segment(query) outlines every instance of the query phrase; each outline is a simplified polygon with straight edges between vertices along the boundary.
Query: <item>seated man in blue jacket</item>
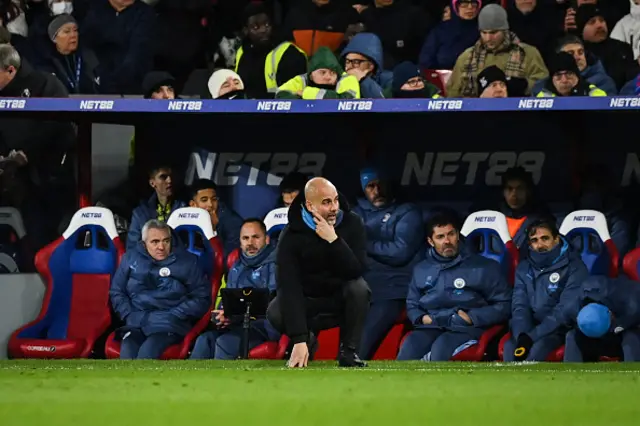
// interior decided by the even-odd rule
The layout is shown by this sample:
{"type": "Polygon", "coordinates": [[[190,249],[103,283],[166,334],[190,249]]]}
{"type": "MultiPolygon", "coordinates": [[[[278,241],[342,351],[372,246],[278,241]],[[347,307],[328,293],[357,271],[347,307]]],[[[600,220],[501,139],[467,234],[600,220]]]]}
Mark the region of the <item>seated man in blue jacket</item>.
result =
{"type": "Polygon", "coordinates": [[[620,357],[626,362],[640,362],[640,283],[624,278],[610,278],[603,276],[589,276],[582,284],[579,294],[575,301],[578,314],[571,318],[572,325],[576,325],[577,329],[569,331],[566,336],[565,345],[564,362],[597,362],[601,356],[620,357]]]}
{"type": "Polygon", "coordinates": [[[429,219],[426,229],[428,242],[431,246],[427,253],[427,258],[418,264],[414,269],[407,297],[407,315],[414,327],[401,346],[397,360],[414,360],[447,361],[455,354],[457,349],[476,342],[487,328],[506,321],[510,315],[512,292],[496,261],[467,252],[462,244],[456,218],[446,213],[437,213],[429,219]]]}
{"type": "Polygon", "coordinates": [[[179,247],[173,246],[171,230],[167,224],[156,219],[151,219],[142,227],[142,242],[134,249],[126,252],[112,280],[110,291],[110,297],[113,308],[119,317],[126,325],[117,332],[122,338],[120,359],[158,359],[168,347],[181,341],[194,325],[207,311],[211,305],[211,285],[198,266],[196,257],[179,247]]]}
{"type": "Polygon", "coordinates": [[[588,272],[578,253],[573,250],[565,238],[559,235],[554,218],[545,218],[533,222],[526,231],[528,242],[527,257],[520,262],[517,268],[513,293],[511,331],[512,337],[504,346],[504,361],[545,361],[551,352],[563,345],[568,326],[567,321],[567,311],[573,307],[583,281],[587,278],[588,272]]]}
{"type": "Polygon", "coordinates": [[[380,178],[378,171],[373,169],[363,169],[360,174],[361,185],[366,197],[358,200],[358,205],[352,210],[363,219],[367,237],[367,269],[363,276],[372,290],[372,302],[365,326],[360,347],[360,356],[366,360],[371,359],[384,338],[405,308],[408,288],[414,266],[424,258],[424,234],[421,210],[413,204],[396,202],[392,197],[388,183],[380,178]]]}
{"type": "Polygon", "coordinates": [[[127,237],[127,250],[135,249],[141,239],[141,231],[144,224],[151,219],[156,219],[162,222],[166,222],[173,211],[186,205],[182,202],[174,199],[173,175],[171,167],[164,165],[159,165],[153,167],[149,172],[149,184],[155,193],[146,201],[142,201],[139,206],[134,209],[127,237]]]}
{"type": "MultiPolygon", "coordinates": [[[[244,221],[240,233],[241,254],[238,260],[229,271],[226,283],[226,288],[268,288],[273,294],[276,290],[275,271],[275,247],[269,244],[269,240],[264,223],[258,219],[252,218],[244,221]]],[[[217,323],[219,330],[209,331],[199,336],[192,352],[191,359],[214,359],[228,360],[238,358],[243,329],[241,325],[235,325],[229,326],[229,320],[225,317],[223,308],[221,304],[213,313],[212,320],[217,323]]],[[[270,324],[266,319],[260,319],[252,322],[249,339],[249,348],[251,349],[265,342],[279,340],[280,335],[270,324]]]]}
{"type": "Polygon", "coordinates": [[[234,211],[226,206],[219,198],[217,192],[217,186],[213,181],[206,179],[199,179],[193,183],[190,189],[190,197],[189,206],[201,208],[209,212],[213,229],[221,239],[223,244],[225,259],[234,250],[239,247],[239,241],[240,229],[242,225],[242,218],[234,211]]]}
{"type": "Polygon", "coordinates": [[[347,73],[356,77],[360,81],[361,98],[384,98],[384,90],[391,85],[393,74],[383,69],[383,46],[378,36],[372,33],[360,33],[355,35],[346,47],[341,54],[341,60],[344,64],[344,68],[347,73]]]}

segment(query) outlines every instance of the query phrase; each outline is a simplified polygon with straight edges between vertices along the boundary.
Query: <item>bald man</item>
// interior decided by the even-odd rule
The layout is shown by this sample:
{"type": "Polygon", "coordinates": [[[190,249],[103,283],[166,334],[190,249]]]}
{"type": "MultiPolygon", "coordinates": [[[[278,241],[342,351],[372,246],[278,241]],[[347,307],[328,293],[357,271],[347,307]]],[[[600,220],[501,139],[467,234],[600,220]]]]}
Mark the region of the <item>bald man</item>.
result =
{"type": "Polygon", "coordinates": [[[341,339],[338,360],[339,365],[345,367],[362,367],[366,366],[357,353],[370,303],[370,289],[362,277],[366,258],[365,231],[362,221],[355,213],[351,212],[344,198],[339,195],[334,185],[324,178],[313,178],[306,185],[304,191],[295,198],[288,211],[288,225],[282,232],[279,240],[276,261],[277,296],[270,304],[267,315],[270,322],[278,331],[290,337],[293,347],[288,367],[306,367],[317,345],[315,334],[321,330],[339,326],[341,339]]]}

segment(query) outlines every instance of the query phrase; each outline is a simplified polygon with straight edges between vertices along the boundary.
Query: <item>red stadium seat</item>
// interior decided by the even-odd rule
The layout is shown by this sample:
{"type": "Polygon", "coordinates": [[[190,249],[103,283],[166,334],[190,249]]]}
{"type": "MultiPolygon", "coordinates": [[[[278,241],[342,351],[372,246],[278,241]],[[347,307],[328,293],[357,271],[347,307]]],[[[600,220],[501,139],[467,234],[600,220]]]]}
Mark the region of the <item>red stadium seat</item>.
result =
{"type": "Polygon", "coordinates": [[[9,356],[13,358],[45,358],[52,359],[87,358],[92,354],[96,340],[106,332],[111,322],[109,306],[109,290],[111,279],[125,250],[119,239],[112,212],[106,208],[96,207],[86,207],[75,213],[69,226],[60,238],[46,246],[37,253],[35,261],[37,271],[42,277],[46,287],[42,308],[37,318],[14,332],[10,337],[8,347],[9,356]]]}
{"type": "MultiPolygon", "coordinates": [[[[223,248],[221,240],[214,234],[209,213],[202,209],[189,207],[178,209],[172,213],[167,223],[174,229],[186,246],[187,250],[199,257],[199,263],[206,275],[211,278],[212,297],[214,301],[220,287],[224,264],[223,248]]],[[[172,359],[186,359],[193,343],[198,336],[209,325],[211,318],[211,313],[207,312],[194,326],[181,343],[173,345],[166,349],[161,358],[165,360],[172,359]]],[[[110,359],[119,358],[120,354],[120,342],[115,340],[115,331],[108,337],[105,349],[106,356],[110,359]]]]}
{"type": "Polygon", "coordinates": [[[402,339],[410,327],[406,314],[406,311],[403,311],[393,327],[389,332],[378,348],[373,357],[373,360],[395,360],[397,357],[402,339]]]}
{"type": "Polygon", "coordinates": [[[635,248],[626,255],[623,260],[623,271],[627,277],[631,279],[636,281],[640,281],[640,248],[635,248]]]}
{"type": "MultiPolygon", "coordinates": [[[[289,338],[283,334],[278,342],[267,342],[259,345],[249,351],[249,359],[283,359],[289,344],[289,338]]],[[[233,266],[238,260],[240,256],[240,249],[234,249],[227,257],[227,270],[231,270],[233,266]]]]}
{"type": "Polygon", "coordinates": [[[428,69],[424,69],[422,72],[425,80],[434,85],[441,91],[440,96],[446,96],[446,82],[448,75],[452,72],[449,70],[442,70],[428,69]]]}
{"type": "Polygon", "coordinates": [[[564,219],[560,227],[559,232],[567,238],[580,253],[583,261],[587,267],[591,275],[605,275],[611,277],[617,277],[618,273],[619,257],[618,251],[609,233],[606,218],[603,213],[593,210],[579,210],[571,213],[564,219]]]}

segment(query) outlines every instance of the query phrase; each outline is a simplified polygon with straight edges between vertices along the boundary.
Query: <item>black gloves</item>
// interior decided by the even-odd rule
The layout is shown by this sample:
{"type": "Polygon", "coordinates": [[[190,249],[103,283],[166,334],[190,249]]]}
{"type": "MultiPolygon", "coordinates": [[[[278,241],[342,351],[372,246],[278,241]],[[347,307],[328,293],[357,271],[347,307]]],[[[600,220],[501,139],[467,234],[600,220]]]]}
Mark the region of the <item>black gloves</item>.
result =
{"type": "Polygon", "coordinates": [[[525,333],[521,333],[516,342],[516,348],[514,352],[514,357],[516,361],[521,361],[525,360],[528,356],[530,351],[533,344],[533,341],[529,335],[525,333]]]}

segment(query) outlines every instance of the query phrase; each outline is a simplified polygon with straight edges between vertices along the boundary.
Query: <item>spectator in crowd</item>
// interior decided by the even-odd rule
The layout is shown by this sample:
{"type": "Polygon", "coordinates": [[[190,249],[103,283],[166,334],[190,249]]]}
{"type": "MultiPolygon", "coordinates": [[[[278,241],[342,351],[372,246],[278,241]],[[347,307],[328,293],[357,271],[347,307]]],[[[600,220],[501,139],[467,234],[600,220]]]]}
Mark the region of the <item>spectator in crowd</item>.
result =
{"type": "Polygon", "coordinates": [[[277,88],[296,76],[306,72],[307,64],[306,54],[294,44],[290,42],[278,43],[273,28],[272,20],[263,4],[251,3],[245,11],[245,21],[243,29],[243,43],[237,53],[235,69],[244,83],[248,98],[263,99],[274,98],[277,88]]]}
{"type": "Polygon", "coordinates": [[[210,215],[213,229],[223,242],[225,258],[234,250],[240,246],[239,239],[242,220],[240,216],[234,211],[226,206],[219,198],[217,185],[213,181],[206,179],[199,179],[192,184],[190,188],[190,197],[189,206],[206,210],[210,215]]]}
{"type": "Polygon", "coordinates": [[[391,69],[403,61],[415,61],[419,54],[422,45],[433,23],[433,19],[422,9],[405,0],[373,0],[372,5],[363,9],[361,13],[368,31],[376,34],[381,39],[384,50],[384,62],[382,66],[386,69],[391,69]]]}
{"type": "Polygon", "coordinates": [[[399,318],[405,308],[408,286],[414,266],[424,258],[424,237],[421,211],[414,204],[397,202],[394,198],[389,183],[381,177],[377,169],[363,169],[360,174],[360,182],[366,198],[358,198],[358,205],[352,210],[363,219],[366,232],[367,267],[364,276],[372,291],[372,302],[365,326],[359,353],[363,359],[371,359],[384,338],[399,318]]]}
{"type": "Polygon", "coordinates": [[[564,23],[564,31],[569,34],[580,35],[580,33],[577,15],[577,10],[584,5],[596,6],[601,10],[606,22],[608,28],[613,28],[618,21],[624,16],[629,13],[629,3],[625,0],[571,0],[565,10],[564,23]]]}
{"type": "MultiPolygon", "coordinates": [[[[75,171],[71,158],[67,159],[67,153],[73,149],[76,137],[74,129],[69,122],[49,121],[39,119],[17,118],[13,116],[3,116],[0,120],[0,155],[6,156],[12,151],[23,151],[28,162],[26,167],[21,168],[17,181],[20,185],[14,193],[13,204],[20,209],[28,232],[33,240],[34,249],[38,249],[59,237],[58,226],[64,216],[75,204],[75,171]]],[[[61,82],[53,75],[34,70],[28,62],[21,57],[16,49],[10,44],[1,44],[0,49],[0,97],[21,98],[61,98],[69,96],[61,82]]]]}
{"type": "Polygon", "coordinates": [[[620,256],[620,262],[633,245],[633,234],[632,229],[633,217],[624,207],[622,200],[617,196],[615,179],[611,168],[604,164],[598,164],[594,163],[587,166],[580,176],[581,189],[575,206],[575,210],[588,209],[602,212],[606,216],[608,230],[620,256]]]}
{"type": "Polygon", "coordinates": [[[169,100],[177,99],[175,88],[175,80],[172,75],[164,71],[152,71],[145,76],[142,83],[142,88],[144,99],[169,100]]]}
{"type": "Polygon", "coordinates": [[[246,99],[245,88],[244,83],[239,75],[233,71],[226,69],[219,69],[212,74],[208,81],[208,92],[212,99],[225,99],[229,100],[238,99],[246,99]]]}
{"type": "Polygon", "coordinates": [[[586,50],[595,54],[602,62],[607,73],[614,81],[618,90],[622,88],[625,83],[640,73],[640,65],[634,58],[633,50],[629,44],[610,38],[607,24],[601,11],[594,5],[587,4],[579,7],[576,14],[576,18],[578,33],[583,39],[586,50]]]}
{"type": "MultiPolygon", "coordinates": [[[[595,55],[585,50],[583,41],[579,37],[572,35],[567,35],[559,40],[557,45],[556,52],[565,52],[571,54],[574,58],[580,72],[579,75],[587,84],[592,84],[605,92],[610,96],[619,93],[614,81],[606,72],[602,63],[595,55]]],[[[533,90],[534,94],[539,93],[551,78],[547,77],[535,83],[533,90]]]]}
{"type": "Polygon", "coordinates": [[[39,69],[53,74],[62,82],[69,93],[78,94],[95,94],[100,92],[100,78],[97,72],[99,66],[97,58],[92,51],[81,48],[79,42],[78,25],[72,15],[62,14],[55,17],[48,26],[48,30],[50,41],[48,50],[41,59],[39,69]]]}
{"type": "Polygon", "coordinates": [[[578,315],[571,318],[571,324],[578,327],[568,332],[566,336],[564,358],[564,362],[597,362],[601,356],[619,357],[625,362],[640,362],[640,303],[640,287],[638,283],[625,278],[610,278],[603,276],[591,276],[583,282],[577,303],[578,315]]]}
{"type": "Polygon", "coordinates": [[[4,0],[0,2],[0,26],[4,27],[13,35],[12,39],[14,44],[23,45],[27,38],[29,30],[24,9],[24,3],[20,0],[4,0]]]}
{"type": "Polygon", "coordinates": [[[292,204],[294,199],[298,196],[300,192],[303,192],[307,181],[308,181],[308,177],[302,173],[297,171],[294,171],[284,176],[279,186],[281,196],[280,203],[281,206],[288,207],[292,204]]]}
{"type": "Polygon", "coordinates": [[[450,19],[442,21],[429,33],[419,55],[419,66],[424,69],[453,69],[457,59],[464,51],[475,44],[479,36],[477,18],[482,4],[482,0],[452,0],[450,19]]]}
{"type": "Polygon", "coordinates": [[[347,28],[344,34],[343,42],[337,50],[338,52],[342,52],[346,47],[355,35],[367,31],[367,29],[361,14],[357,11],[358,10],[354,7],[348,9],[347,16],[347,21],[348,23],[347,28]]]}
{"type": "MultiPolygon", "coordinates": [[[[240,230],[240,256],[237,262],[233,265],[228,274],[225,287],[230,289],[245,288],[252,288],[269,289],[273,294],[276,290],[275,269],[275,247],[269,243],[269,238],[266,234],[266,229],[262,221],[256,218],[251,218],[244,221],[240,230]]],[[[243,329],[241,324],[232,324],[224,311],[222,304],[213,313],[212,319],[220,329],[205,332],[197,338],[192,354],[190,359],[207,359],[230,360],[238,358],[243,329]]],[[[249,338],[249,350],[263,343],[280,340],[280,335],[266,319],[259,319],[251,322],[249,338]]]]}
{"type": "Polygon", "coordinates": [[[271,301],[267,314],[268,320],[278,331],[287,335],[294,345],[289,361],[289,367],[306,367],[315,350],[317,340],[314,335],[317,331],[337,326],[341,327],[338,361],[341,367],[362,367],[366,365],[357,354],[369,308],[370,289],[362,277],[366,261],[366,234],[361,218],[351,211],[344,197],[338,195],[337,188],[326,179],[317,177],[307,182],[304,193],[297,196],[289,210],[289,224],[281,234],[276,259],[277,297],[271,301]]]}
{"type": "Polygon", "coordinates": [[[619,95],[630,96],[640,96],[640,73],[639,75],[625,83],[625,84],[620,91],[619,95]]]}
{"type": "Polygon", "coordinates": [[[141,240],[142,234],[142,228],[145,223],[152,219],[156,219],[161,222],[166,222],[174,210],[186,206],[183,202],[174,198],[173,173],[172,169],[167,165],[163,164],[154,166],[149,171],[149,186],[155,191],[149,199],[141,202],[139,206],[134,209],[127,238],[127,250],[131,250],[135,248],[141,240]]]}
{"type": "Polygon", "coordinates": [[[117,336],[122,341],[120,355],[120,359],[158,359],[168,347],[181,341],[194,325],[207,311],[211,305],[211,286],[197,264],[197,258],[173,243],[171,230],[167,224],[152,218],[142,228],[142,244],[126,252],[112,280],[110,291],[111,305],[118,316],[126,325],[118,330],[117,336]]]}
{"type": "Polygon", "coordinates": [[[394,68],[392,84],[390,88],[385,91],[385,97],[390,98],[440,98],[440,90],[435,86],[427,81],[423,78],[419,68],[416,64],[409,62],[403,62],[394,68]]]}
{"type": "Polygon", "coordinates": [[[487,66],[495,65],[502,69],[507,76],[528,79],[528,94],[536,81],[549,75],[538,50],[534,47],[521,42],[515,33],[510,31],[506,11],[498,5],[491,4],[482,9],[477,20],[481,37],[474,46],[466,50],[458,59],[447,84],[447,97],[468,97],[475,96],[477,92],[477,74],[487,66]]]}
{"type": "Polygon", "coordinates": [[[284,22],[284,35],[305,51],[308,57],[314,56],[320,47],[325,47],[334,52],[338,49],[343,40],[349,21],[349,6],[346,2],[339,0],[299,0],[292,6],[284,22]]]}
{"type": "Polygon", "coordinates": [[[527,79],[513,77],[507,77],[501,69],[494,65],[486,68],[478,74],[478,97],[485,98],[524,97],[527,89],[527,79]]]}
{"type": "Polygon", "coordinates": [[[630,4],[630,13],[617,22],[611,33],[611,38],[629,44],[632,49],[636,60],[640,59],[640,0],[629,0],[630,4]]]}
{"type": "Polygon", "coordinates": [[[605,92],[582,78],[579,68],[574,58],[571,54],[564,52],[560,52],[550,59],[550,65],[549,69],[550,75],[545,84],[539,92],[533,94],[539,97],[574,96],[584,96],[599,97],[608,96],[605,92]]]}
{"type": "Polygon", "coordinates": [[[508,19],[511,30],[518,35],[520,41],[537,48],[548,65],[548,60],[555,46],[555,40],[563,34],[557,26],[557,21],[559,20],[558,11],[556,4],[542,0],[508,0],[507,4],[508,19]]]}
{"type": "Polygon", "coordinates": [[[510,315],[512,292],[500,269],[500,265],[493,260],[468,252],[461,241],[456,219],[444,213],[437,213],[430,218],[426,227],[430,248],[425,259],[414,268],[407,298],[407,315],[414,328],[408,335],[401,346],[397,360],[448,361],[460,350],[476,343],[487,328],[506,321],[510,315]]]}
{"type": "Polygon", "coordinates": [[[85,47],[94,51],[98,58],[101,92],[109,94],[140,94],[142,79],[152,67],[152,56],[151,39],[153,35],[155,14],[152,8],[139,0],[96,0],[92,3],[83,23],[82,31],[80,37],[85,47]]]}
{"type": "Polygon", "coordinates": [[[354,36],[352,40],[342,52],[341,59],[344,63],[346,73],[357,78],[360,85],[361,96],[364,98],[384,98],[383,90],[391,84],[392,77],[392,73],[383,70],[383,52],[382,45],[379,38],[374,33],[361,33],[354,36]]]}
{"type": "Polygon", "coordinates": [[[28,3],[27,16],[27,20],[29,23],[29,37],[28,35],[29,58],[36,67],[40,67],[42,61],[46,63],[51,51],[51,39],[48,28],[52,20],[56,17],[62,15],[72,15],[77,24],[81,23],[80,17],[81,17],[83,10],[82,6],[76,8],[76,3],[82,3],[77,1],[63,0],[43,0],[37,3],[28,3]]]}
{"type": "Polygon", "coordinates": [[[360,99],[360,86],[358,80],[355,76],[345,73],[333,53],[327,47],[322,47],[317,50],[315,55],[310,59],[308,67],[308,73],[297,76],[278,88],[276,98],[295,99],[360,99]]]}
{"type": "Polygon", "coordinates": [[[565,238],[560,236],[553,217],[534,221],[526,231],[528,242],[527,257],[520,262],[517,268],[512,303],[511,338],[504,346],[504,361],[545,361],[551,353],[564,344],[565,336],[569,326],[568,318],[576,314],[571,312],[579,295],[582,283],[588,276],[588,272],[578,253],[574,252],[565,238]]]}
{"type": "Polygon", "coordinates": [[[150,47],[153,54],[153,69],[169,72],[175,79],[175,89],[180,93],[193,70],[206,68],[207,28],[202,23],[211,13],[213,6],[211,0],[155,0],[154,11],[156,15],[156,21],[151,31],[150,47]]]}

